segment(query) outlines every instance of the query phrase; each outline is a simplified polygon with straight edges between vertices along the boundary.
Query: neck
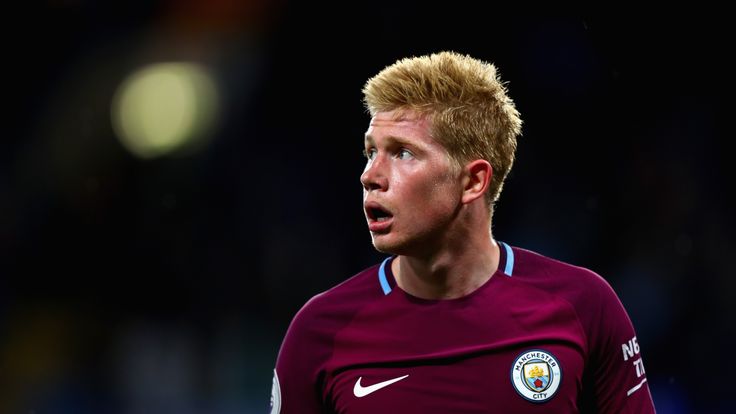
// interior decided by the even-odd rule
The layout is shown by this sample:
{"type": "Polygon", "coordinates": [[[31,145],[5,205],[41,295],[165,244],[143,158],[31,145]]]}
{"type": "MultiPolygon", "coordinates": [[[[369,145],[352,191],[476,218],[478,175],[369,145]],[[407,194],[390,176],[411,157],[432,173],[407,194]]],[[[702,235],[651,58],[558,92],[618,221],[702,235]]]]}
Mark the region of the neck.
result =
{"type": "Polygon", "coordinates": [[[498,266],[500,255],[499,248],[489,231],[488,233],[475,232],[475,237],[471,236],[458,241],[454,248],[444,248],[432,253],[421,256],[407,255],[400,255],[392,264],[392,271],[400,288],[411,295],[425,299],[453,299],[462,297],[471,293],[487,282],[496,270],[498,266]]]}

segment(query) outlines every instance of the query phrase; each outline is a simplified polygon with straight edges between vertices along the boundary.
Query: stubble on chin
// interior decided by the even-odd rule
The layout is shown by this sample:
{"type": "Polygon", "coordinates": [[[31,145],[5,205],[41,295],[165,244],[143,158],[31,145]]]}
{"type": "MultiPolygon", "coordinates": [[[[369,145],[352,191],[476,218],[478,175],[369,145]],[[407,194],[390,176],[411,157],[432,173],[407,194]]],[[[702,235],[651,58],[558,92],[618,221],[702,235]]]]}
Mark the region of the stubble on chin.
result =
{"type": "Polygon", "coordinates": [[[393,239],[389,240],[385,237],[378,236],[371,234],[372,238],[372,243],[375,249],[379,252],[390,255],[411,255],[411,252],[416,251],[412,247],[410,240],[399,240],[393,239]]]}
{"type": "Polygon", "coordinates": [[[396,254],[396,248],[395,243],[389,242],[391,241],[385,240],[385,235],[376,235],[371,233],[372,244],[375,249],[379,252],[387,254],[396,254]]]}

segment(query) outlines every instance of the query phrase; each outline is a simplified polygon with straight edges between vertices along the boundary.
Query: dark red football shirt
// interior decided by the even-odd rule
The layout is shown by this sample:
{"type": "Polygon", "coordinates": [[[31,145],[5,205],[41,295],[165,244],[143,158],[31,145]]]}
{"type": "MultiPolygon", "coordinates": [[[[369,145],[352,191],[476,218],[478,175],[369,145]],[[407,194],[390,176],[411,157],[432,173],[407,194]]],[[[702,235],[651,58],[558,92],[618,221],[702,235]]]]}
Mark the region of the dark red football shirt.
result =
{"type": "Polygon", "coordinates": [[[449,300],[423,300],[400,290],[391,272],[391,258],[356,275],[337,286],[311,299],[295,316],[281,346],[273,380],[272,413],[408,413],[654,413],[635,331],[619,299],[604,279],[589,270],[557,261],[532,252],[502,244],[499,268],[486,284],[465,297],[449,300]]]}

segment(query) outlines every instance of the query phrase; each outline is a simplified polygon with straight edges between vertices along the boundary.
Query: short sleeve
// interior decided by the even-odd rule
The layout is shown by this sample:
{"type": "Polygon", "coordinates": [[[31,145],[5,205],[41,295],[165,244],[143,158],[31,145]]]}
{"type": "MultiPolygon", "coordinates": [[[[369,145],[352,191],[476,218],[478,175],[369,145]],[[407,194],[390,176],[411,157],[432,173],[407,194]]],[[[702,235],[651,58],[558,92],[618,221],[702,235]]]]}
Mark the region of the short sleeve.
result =
{"type": "Polygon", "coordinates": [[[586,368],[587,386],[591,387],[590,396],[596,413],[635,413],[639,414],[654,413],[655,411],[648,385],[641,349],[632,323],[621,301],[607,282],[596,275],[596,284],[590,291],[589,312],[585,312],[585,317],[589,319],[583,323],[588,326],[589,359],[586,368]]]}
{"type": "Polygon", "coordinates": [[[271,401],[271,414],[283,414],[302,413],[307,414],[324,412],[321,398],[321,387],[323,364],[328,350],[319,330],[314,328],[314,324],[309,322],[313,317],[309,301],[296,315],[290,324],[279,351],[274,372],[271,401]]]}

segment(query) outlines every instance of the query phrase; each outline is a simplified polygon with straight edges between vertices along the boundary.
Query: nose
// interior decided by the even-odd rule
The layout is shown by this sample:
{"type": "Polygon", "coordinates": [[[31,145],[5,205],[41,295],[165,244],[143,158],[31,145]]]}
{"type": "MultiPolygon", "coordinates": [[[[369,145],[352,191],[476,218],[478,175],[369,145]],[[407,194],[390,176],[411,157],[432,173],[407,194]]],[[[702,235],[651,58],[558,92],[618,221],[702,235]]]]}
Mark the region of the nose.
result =
{"type": "Polygon", "coordinates": [[[381,156],[377,155],[371,160],[369,160],[360,178],[362,184],[365,191],[378,190],[386,190],[388,183],[385,170],[385,162],[381,156]]]}

